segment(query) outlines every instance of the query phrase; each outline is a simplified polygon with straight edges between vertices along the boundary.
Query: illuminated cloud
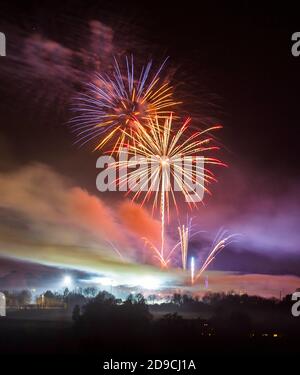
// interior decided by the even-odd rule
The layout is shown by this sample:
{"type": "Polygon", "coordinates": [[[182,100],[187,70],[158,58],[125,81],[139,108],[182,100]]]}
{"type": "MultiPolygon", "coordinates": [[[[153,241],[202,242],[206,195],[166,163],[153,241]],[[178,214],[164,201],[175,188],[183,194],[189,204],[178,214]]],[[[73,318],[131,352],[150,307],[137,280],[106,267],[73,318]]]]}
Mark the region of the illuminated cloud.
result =
{"type": "Polygon", "coordinates": [[[273,180],[272,176],[262,175],[256,172],[231,167],[224,173],[219,184],[215,186],[214,196],[201,207],[195,216],[198,224],[201,228],[212,230],[224,226],[230,230],[243,234],[239,242],[241,246],[236,246],[236,250],[245,248],[250,251],[266,254],[270,257],[287,256],[291,254],[299,255],[300,233],[298,229],[300,222],[299,216],[300,206],[299,192],[300,188],[300,181],[296,179],[288,179],[282,182],[273,180]]]}
{"type": "Polygon", "coordinates": [[[74,187],[71,183],[48,166],[41,164],[33,164],[15,171],[0,174],[0,193],[1,223],[0,228],[1,240],[0,255],[17,257],[53,264],[60,264],[66,266],[75,266],[82,269],[89,268],[93,270],[99,270],[100,264],[104,267],[111,262],[121,262],[119,267],[124,267],[123,262],[137,262],[143,251],[141,236],[151,236],[152,240],[159,232],[159,224],[140,206],[127,203],[115,204],[113,208],[99,198],[78,187],[74,187]],[[134,229],[134,219],[138,226],[134,229]]]}
{"type": "Polygon", "coordinates": [[[138,237],[146,237],[151,240],[154,241],[160,238],[160,233],[161,227],[159,221],[153,219],[153,217],[145,210],[140,208],[142,207],[136,203],[130,201],[126,201],[121,203],[119,209],[119,215],[122,222],[128,230],[138,237]]]}

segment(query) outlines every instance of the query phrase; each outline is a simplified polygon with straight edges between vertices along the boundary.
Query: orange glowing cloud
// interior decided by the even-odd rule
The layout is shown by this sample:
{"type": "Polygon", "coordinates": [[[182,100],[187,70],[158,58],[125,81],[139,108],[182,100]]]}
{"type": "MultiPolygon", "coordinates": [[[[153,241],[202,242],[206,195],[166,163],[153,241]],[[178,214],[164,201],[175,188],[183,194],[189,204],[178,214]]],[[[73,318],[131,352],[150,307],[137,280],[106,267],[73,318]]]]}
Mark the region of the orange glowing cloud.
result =
{"type": "Polygon", "coordinates": [[[153,241],[160,237],[160,224],[149,215],[146,210],[138,205],[127,202],[117,202],[113,205],[108,204],[98,197],[77,186],[72,186],[71,182],[48,166],[41,164],[32,164],[12,172],[0,173],[0,208],[7,210],[8,214],[18,218],[21,223],[26,223],[27,229],[25,235],[21,227],[14,227],[4,222],[0,223],[0,236],[3,244],[0,248],[0,253],[8,255],[9,251],[7,249],[15,246],[34,242],[40,248],[49,246],[54,247],[67,246],[93,250],[104,253],[106,257],[116,256],[120,252],[124,257],[134,261],[141,253],[143,248],[141,238],[146,237],[153,241]]]}
{"type": "Polygon", "coordinates": [[[79,225],[89,230],[93,231],[96,235],[99,234],[103,237],[113,238],[118,241],[125,242],[125,237],[122,233],[118,225],[111,209],[106,206],[99,198],[90,194],[86,191],[78,187],[70,189],[69,200],[69,214],[77,220],[79,225]]]}
{"type": "Polygon", "coordinates": [[[137,204],[129,201],[126,201],[120,204],[119,211],[119,215],[123,225],[131,232],[136,235],[140,237],[145,237],[154,242],[159,241],[160,237],[160,222],[152,218],[152,217],[144,208],[137,204]]]}

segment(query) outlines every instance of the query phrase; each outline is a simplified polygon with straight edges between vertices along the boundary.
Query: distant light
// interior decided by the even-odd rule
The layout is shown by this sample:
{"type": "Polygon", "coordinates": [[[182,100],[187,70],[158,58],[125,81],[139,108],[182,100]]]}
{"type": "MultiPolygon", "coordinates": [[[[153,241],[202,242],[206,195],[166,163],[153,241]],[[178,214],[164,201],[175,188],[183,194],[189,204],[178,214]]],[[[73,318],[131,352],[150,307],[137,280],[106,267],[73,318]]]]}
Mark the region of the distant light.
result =
{"type": "Polygon", "coordinates": [[[279,334],[275,333],[274,332],[273,337],[278,337],[278,335],[279,334]]]}
{"type": "Polygon", "coordinates": [[[123,278],[122,280],[107,276],[102,276],[92,277],[85,281],[94,284],[98,284],[104,286],[108,286],[115,287],[125,285],[132,288],[137,288],[139,287],[143,289],[151,290],[155,290],[161,288],[162,281],[158,277],[154,277],[149,275],[150,276],[133,277],[123,278]]]}
{"type": "Polygon", "coordinates": [[[104,286],[108,286],[112,285],[113,280],[111,278],[105,277],[101,277],[103,278],[99,278],[99,283],[104,286]]]}
{"type": "Polygon", "coordinates": [[[160,282],[157,278],[151,277],[144,277],[139,280],[138,283],[142,288],[152,290],[158,289],[160,286],[160,282]]]}
{"type": "Polygon", "coordinates": [[[103,286],[116,286],[119,284],[116,281],[111,278],[107,277],[94,277],[89,280],[89,281],[93,283],[99,284],[103,286]]]}
{"type": "Polygon", "coordinates": [[[62,283],[64,287],[71,287],[72,285],[72,280],[71,276],[67,275],[66,275],[63,280],[63,283],[62,283]]]}

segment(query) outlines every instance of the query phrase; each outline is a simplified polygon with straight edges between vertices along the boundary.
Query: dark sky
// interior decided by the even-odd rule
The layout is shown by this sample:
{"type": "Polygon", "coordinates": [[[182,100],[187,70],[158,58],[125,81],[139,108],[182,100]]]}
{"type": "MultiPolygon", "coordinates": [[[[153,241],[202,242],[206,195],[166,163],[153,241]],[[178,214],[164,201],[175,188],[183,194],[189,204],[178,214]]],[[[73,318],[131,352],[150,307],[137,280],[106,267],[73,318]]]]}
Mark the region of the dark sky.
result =
{"type": "MultiPolygon", "coordinates": [[[[34,1],[21,4],[3,1],[1,5],[0,31],[5,32],[7,40],[7,57],[0,58],[0,114],[1,118],[0,143],[2,154],[0,165],[2,172],[14,170],[31,162],[44,163],[89,191],[95,193],[96,155],[74,146],[66,122],[70,119],[69,101],[80,85],[81,77],[76,76],[76,69],[91,73],[95,67],[89,62],[77,61],[69,68],[69,62],[62,62],[56,48],[50,56],[45,56],[41,49],[30,49],[30,38],[36,35],[43,36],[41,44],[49,54],[50,48],[46,40],[55,41],[58,45],[74,51],[88,51],[87,38],[89,20],[98,20],[113,31],[112,48],[101,49],[101,64],[108,64],[113,54],[134,53],[137,61],[142,62],[151,56],[159,63],[165,56],[170,56],[169,67],[178,94],[187,102],[186,111],[191,113],[195,127],[202,115],[212,121],[216,119],[225,126],[219,136],[224,146],[222,156],[231,167],[220,172],[220,182],[213,190],[215,199],[208,206],[207,220],[208,228],[215,228],[221,224],[246,233],[251,237],[239,262],[229,251],[227,259],[223,253],[215,266],[219,269],[277,273],[281,272],[277,258],[284,257],[282,273],[299,274],[294,264],[300,264],[298,227],[300,222],[298,214],[299,202],[298,145],[300,69],[300,59],[291,55],[291,35],[299,29],[299,7],[293,4],[266,2],[242,1],[235,3],[210,1],[193,3],[159,2],[90,1],[42,2],[34,1]]],[[[206,223],[199,215],[201,226],[206,223]]],[[[106,196],[107,203],[113,198],[106,196]]]]}
{"type": "MultiPolygon", "coordinates": [[[[163,6],[153,1],[148,6],[139,2],[110,2],[74,1],[57,4],[51,1],[39,6],[37,1],[23,5],[3,4],[2,29],[7,30],[8,58],[10,50],[16,47],[11,45],[9,34],[15,24],[28,32],[40,32],[49,38],[77,48],[79,39],[76,21],[79,25],[93,18],[97,18],[115,29],[114,40],[131,39],[131,44],[127,42],[125,51],[134,53],[141,59],[152,55],[160,59],[165,56],[170,56],[170,65],[176,68],[175,81],[185,95],[204,96],[204,101],[213,101],[218,107],[218,116],[225,127],[222,137],[222,141],[232,153],[231,157],[266,172],[270,171],[294,177],[297,171],[298,148],[297,131],[298,116],[299,60],[291,55],[291,35],[297,28],[297,11],[293,6],[265,5],[256,5],[252,2],[241,1],[239,5],[225,5],[219,2],[201,3],[197,7],[189,4],[185,7],[181,5],[163,6]]],[[[18,135],[23,140],[12,140],[23,157],[34,157],[35,149],[43,156],[49,152],[45,147],[51,139],[57,143],[57,147],[65,149],[67,132],[62,131],[57,138],[57,129],[47,129],[41,126],[19,126],[16,108],[8,110],[6,100],[1,108],[1,115],[6,120],[2,126],[2,131],[8,139],[15,138],[17,126],[18,135]],[[47,135],[47,142],[42,140],[47,135]]],[[[17,106],[25,103],[21,92],[13,92],[11,98],[17,106]]],[[[68,116],[67,110],[59,120],[66,121],[68,116]]],[[[4,86],[2,95],[7,96],[7,87],[4,86]]],[[[31,120],[27,112],[24,121],[31,120]]],[[[51,114],[47,113],[47,118],[51,123],[51,114]]],[[[192,111],[198,111],[195,103],[192,111]]],[[[5,65],[6,61],[1,61],[1,66],[5,65]]],[[[22,110],[28,108],[27,103],[22,110]]],[[[34,89],[39,90],[38,84],[34,89]]]]}

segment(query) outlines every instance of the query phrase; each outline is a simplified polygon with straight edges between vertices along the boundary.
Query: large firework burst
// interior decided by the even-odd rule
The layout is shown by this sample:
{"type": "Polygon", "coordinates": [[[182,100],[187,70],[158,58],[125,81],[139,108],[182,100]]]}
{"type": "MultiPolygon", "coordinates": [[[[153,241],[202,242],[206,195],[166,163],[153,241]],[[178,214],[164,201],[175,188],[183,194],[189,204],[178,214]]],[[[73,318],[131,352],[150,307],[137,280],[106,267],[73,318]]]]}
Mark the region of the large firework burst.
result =
{"type": "MultiPolygon", "coordinates": [[[[169,213],[170,202],[172,199],[178,213],[178,207],[176,201],[176,191],[181,192],[190,206],[194,206],[203,199],[200,193],[194,191],[195,181],[202,192],[209,192],[206,185],[216,180],[212,171],[208,169],[206,165],[226,165],[215,157],[208,157],[202,156],[209,151],[217,150],[218,147],[211,145],[212,138],[208,137],[207,133],[221,127],[215,126],[205,130],[196,132],[188,135],[189,118],[176,132],[172,127],[172,113],[170,115],[162,120],[158,117],[148,119],[145,127],[135,121],[136,129],[133,134],[123,131],[124,135],[129,139],[128,153],[138,157],[139,168],[130,172],[118,182],[122,184],[129,182],[129,191],[135,191],[132,199],[136,200],[143,194],[142,204],[150,200],[153,195],[153,211],[159,204],[161,219],[161,259],[164,259],[165,215],[169,213]],[[198,155],[202,163],[197,163],[198,155]]],[[[131,166],[126,160],[117,164],[121,167],[131,166]]]]}
{"type": "Polygon", "coordinates": [[[114,61],[114,67],[111,75],[105,74],[95,74],[93,81],[86,84],[86,91],[82,93],[74,99],[73,109],[75,113],[75,117],[71,120],[70,125],[77,138],[76,142],[82,145],[88,143],[93,144],[94,149],[100,149],[108,142],[113,141],[114,146],[113,149],[117,150],[122,147],[126,139],[126,135],[125,131],[130,133],[135,126],[136,122],[143,123],[149,118],[158,117],[158,118],[165,117],[169,114],[173,106],[177,104],[172,97],[172,88],[168,82],[163,82],[160,76],[161,71],[166,61],[160,66],[156,73],[152,74],[152,61],[148,62],[142,69],[137,77],[135,73],[133,57],[129,60],[126,56],[125,61],[125,69],[122,69],[116,59],[114,61]]]}

